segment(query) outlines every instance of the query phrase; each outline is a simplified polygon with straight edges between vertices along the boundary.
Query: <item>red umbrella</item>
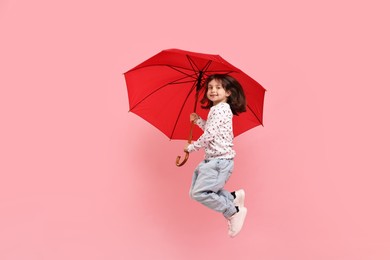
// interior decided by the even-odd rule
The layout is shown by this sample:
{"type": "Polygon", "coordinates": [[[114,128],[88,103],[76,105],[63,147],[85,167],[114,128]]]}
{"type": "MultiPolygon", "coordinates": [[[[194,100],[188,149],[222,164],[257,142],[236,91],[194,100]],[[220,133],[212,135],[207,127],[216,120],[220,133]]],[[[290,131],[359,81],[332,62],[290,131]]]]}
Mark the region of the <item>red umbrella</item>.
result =
{"type": "MultiPolygon", "coordinates": [[[[189,115],[194,111],[206,120],[208,111],[201,108],[197,98],[203,96],[204,92],[203,83],[208,76],[214,74],[227,74],[239,81],[243,88],[247,99],[247,111],[233,118],[233,131],[236,136],[254,127],[262,124],[264,96],[266,90],[257,82],[239,69],[229,63],[218,55],[198,53],[175,49],[170,49],[162,51],[130,70],[124,73],[128,92],[130,111],[138,115],[153,125],[171,139],[187,140],[190,144],[193,137],[197,139],[203,132],[197,127],[193,129],[193,124],[189,124],[189,115]]],[[[177,158],[176,165],[182,166],[188,158],[188,152],[183,163],[179,163],[181,157],[177,158]]]]}

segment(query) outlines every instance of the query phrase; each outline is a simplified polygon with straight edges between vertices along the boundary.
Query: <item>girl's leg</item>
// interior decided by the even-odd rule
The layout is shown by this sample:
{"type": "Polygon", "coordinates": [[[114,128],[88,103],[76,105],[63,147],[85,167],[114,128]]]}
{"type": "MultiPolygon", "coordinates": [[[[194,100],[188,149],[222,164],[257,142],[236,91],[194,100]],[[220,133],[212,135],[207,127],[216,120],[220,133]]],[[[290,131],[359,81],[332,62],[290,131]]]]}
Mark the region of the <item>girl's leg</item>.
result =
{"type": "Polygon", "coordinates": [[[197,181],[199,170],[199,169],[204,163],[204,161],[200,162],[202,163],[199,163],[197,167],[194,171],[192,178],[192,180],[189,193],[191,198],[192,198],[192,195],[195,184],[197,181]]]}
{"type": "Polygon", "coordinates": [[[192,198],[206,206],[218,212],[222,212],[226,219],[230,217],[237,212],[237,211],[233,203],[233,195],[229,192],[222,189],[232,173],[234,164],[233,160],[227,160],[215,159],[207,162],[202,162],[198,167],[196,173],[196,179],[190,192],[192,198]]]}

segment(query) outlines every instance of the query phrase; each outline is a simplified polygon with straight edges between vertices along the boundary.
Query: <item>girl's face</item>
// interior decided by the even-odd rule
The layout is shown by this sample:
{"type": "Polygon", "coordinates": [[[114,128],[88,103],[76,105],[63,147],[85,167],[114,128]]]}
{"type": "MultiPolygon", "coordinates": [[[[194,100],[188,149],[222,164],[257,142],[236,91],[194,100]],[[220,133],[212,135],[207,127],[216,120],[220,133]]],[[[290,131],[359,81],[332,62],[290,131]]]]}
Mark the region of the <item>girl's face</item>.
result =
{"type": "Polygon", "coordinates": [[[229,97],[231,93],[223,88],[221,81],[214,79],[208,83],[207,96],[208,99],[213,102],[213,105],[216,105],[222,102],[227,102],[227,98],[229,97]]]}

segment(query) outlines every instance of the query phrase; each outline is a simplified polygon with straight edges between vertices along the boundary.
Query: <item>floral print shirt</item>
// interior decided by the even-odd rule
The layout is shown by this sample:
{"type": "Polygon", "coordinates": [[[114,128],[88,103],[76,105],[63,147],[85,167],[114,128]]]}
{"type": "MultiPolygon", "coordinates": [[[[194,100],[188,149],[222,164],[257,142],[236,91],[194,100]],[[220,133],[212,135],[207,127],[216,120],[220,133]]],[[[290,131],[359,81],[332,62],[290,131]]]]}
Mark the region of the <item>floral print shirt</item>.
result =
{"type": "Polygon", "coordinates": [[[188,146],[187,150],[190,152],[196,151],[202,148],[206,149],[205,150],[205,159],[224,158],[229,159],[233,159],[236,153],[233,149],[233,128],[232,124],[233,114],[228,103],[223,102],[211,107],[206,121],[200,118],[195,122],[204,132],[199,138],[198,140],[188,146]]]}

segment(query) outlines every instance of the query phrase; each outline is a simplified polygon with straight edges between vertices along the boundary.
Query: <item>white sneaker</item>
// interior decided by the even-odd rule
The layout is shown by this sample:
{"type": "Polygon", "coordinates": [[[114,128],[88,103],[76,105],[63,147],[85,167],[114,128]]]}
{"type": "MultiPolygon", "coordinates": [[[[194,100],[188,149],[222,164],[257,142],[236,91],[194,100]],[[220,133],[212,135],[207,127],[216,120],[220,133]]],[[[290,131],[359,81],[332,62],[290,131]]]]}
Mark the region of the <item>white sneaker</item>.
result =
{"type": "Polygon", "coordinates": [[[243,226],[247,212],[247,208],[243,207],[241,208],[239,208],[239,212],[238,212],[231,217],[230,218],[228,221],[229,230],[228,233],[230,237],[235,237],[241,230],[243,226]]]}
{"type": "Polygon", "coordinates": [[[236,197],[233,202],[235,206],[238,206],[239,208],[244,207],[245,193],[246,192],[242,189],[240,189],[236,191],[235,192],[236,197]]]}

